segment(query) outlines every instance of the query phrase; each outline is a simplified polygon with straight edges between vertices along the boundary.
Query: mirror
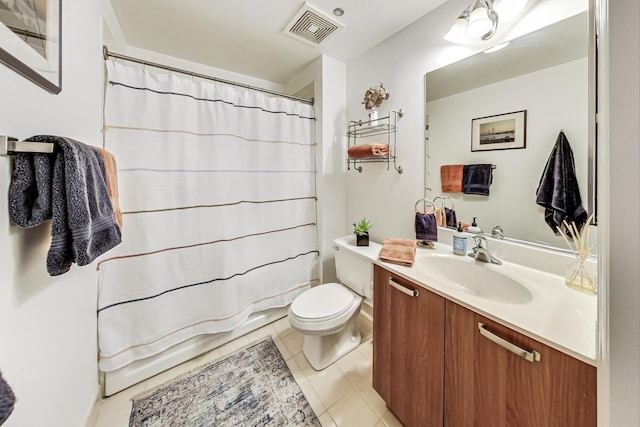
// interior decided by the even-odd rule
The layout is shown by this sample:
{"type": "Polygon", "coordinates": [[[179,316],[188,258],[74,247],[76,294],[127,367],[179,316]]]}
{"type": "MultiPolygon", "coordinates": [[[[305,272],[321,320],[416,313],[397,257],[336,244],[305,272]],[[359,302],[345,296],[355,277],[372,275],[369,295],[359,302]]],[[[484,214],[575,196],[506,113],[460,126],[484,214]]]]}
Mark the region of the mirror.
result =
{"type": "Polygon", "coordinates": [[[425,179],[426,194],[428,198],[444,195],[452,197],[458,220],[468,223],[476,216],[479,228],[489,234],[494,226],[501,225],[505,237],[567,249],[562,237],[554,233],[544,220],[544,208],[536,204],[536,191],[543,171],[560,130],[564,131],[573,151],[583,208],[592,213],[593,166],[594,150],[594,129],[589,129],[592,103],[589,87],[593,75],[589,71],[589,12],[584,12],[513,40],[506,48],[492,53],[482,52],[426,74],[425,81],[426,107],[426,149],[427,157],[425,179]],[[484,163],[495,165],[489,196],[471,195],[460,193],[441,193],[440,166],[445,165],[484,163]],[[488,121],[484,118],[506,114],[507,118],[526,110],[524,140],[514,144],[493,144],[497,150],[490,144],[478,151],[478,146],[484,140],[476,141],[472,152],[472,125],[488,121]]]}

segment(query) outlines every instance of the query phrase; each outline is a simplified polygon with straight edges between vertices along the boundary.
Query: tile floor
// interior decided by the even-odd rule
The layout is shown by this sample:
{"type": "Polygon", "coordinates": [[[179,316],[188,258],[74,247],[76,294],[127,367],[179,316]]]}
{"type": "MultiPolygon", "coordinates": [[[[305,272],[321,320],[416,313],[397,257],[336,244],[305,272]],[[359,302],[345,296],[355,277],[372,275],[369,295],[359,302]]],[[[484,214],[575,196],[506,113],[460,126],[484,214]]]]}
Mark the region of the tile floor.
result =
{"type": "Polygon", "coordinates": [[[129,416],[132,405],[132,397],[151,389],[189,371],[218,360],[266,337],[271,336],[285,359],[294,376],[318,417],[323,427],[350,427],[354,426],[363,427],[401,426],[401,424],[387,408],[385,403],[372,388],[372,331],[370,318],[361,315],[357,322],[362,334],[362,341],[359,347],[319,373],[309,365],[302,352],[303,336],[289,327],[288,318],[281,319],[210,352],[158,375],[97,403],[87,427],[128,427],[129,416]]]}

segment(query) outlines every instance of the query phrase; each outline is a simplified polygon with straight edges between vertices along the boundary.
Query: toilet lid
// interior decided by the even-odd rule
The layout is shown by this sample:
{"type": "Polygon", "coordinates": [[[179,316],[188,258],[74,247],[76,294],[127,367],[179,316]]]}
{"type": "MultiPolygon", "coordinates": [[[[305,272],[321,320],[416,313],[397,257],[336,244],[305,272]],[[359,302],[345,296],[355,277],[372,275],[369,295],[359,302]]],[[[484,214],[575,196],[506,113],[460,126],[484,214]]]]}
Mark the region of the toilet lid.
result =
{"type": "Polygon", "coordinates": [[[330,283],[311,288],[299,295],[293,302],[291,306],[291,310],[296,316],[301,318],[319,320],[337,316],[341,314],[349,308],[354,299],[354,294],[343,287],[344,286],[334,283],[330,283]]]}

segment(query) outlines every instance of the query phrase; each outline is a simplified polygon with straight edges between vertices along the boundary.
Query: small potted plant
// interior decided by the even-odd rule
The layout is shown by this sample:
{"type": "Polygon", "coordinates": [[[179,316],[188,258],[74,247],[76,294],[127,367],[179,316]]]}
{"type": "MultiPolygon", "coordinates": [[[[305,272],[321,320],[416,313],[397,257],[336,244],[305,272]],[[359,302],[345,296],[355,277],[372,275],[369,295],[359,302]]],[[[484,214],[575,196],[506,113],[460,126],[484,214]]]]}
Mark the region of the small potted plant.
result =
{"type": "Polygon", "coordinates": [[[356,235],[356,240],[357,246],[369,246],[369,230],[372,226],[368,220],[364,217],[358,222],[353,224],[354,226],[354,232],[356,235]]]}

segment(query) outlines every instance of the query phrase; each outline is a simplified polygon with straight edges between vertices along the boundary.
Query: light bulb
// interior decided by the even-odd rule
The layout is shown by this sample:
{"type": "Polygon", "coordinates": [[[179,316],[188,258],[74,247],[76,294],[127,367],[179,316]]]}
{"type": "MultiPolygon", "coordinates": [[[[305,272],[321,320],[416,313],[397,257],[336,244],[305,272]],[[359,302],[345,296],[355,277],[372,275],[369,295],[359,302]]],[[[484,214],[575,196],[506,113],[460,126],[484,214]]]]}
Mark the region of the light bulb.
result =
{"type": "Polygon", "coordinates": [[[469,22],[466,29],[466,36],[470,38],[480,38],[491,31],[493,27],[493,23],[488,15],[488,10],[484,6],[481,6],[474,8],[469,17],[469,22]]]}
{"type": "Polygon", "coordinates": [[[467,19],[461,16],[457,19],[449,30],[443,38],[447,41],[454,43],[464,43],[465,39],[466,30],[468,22],[467,19]]]}

